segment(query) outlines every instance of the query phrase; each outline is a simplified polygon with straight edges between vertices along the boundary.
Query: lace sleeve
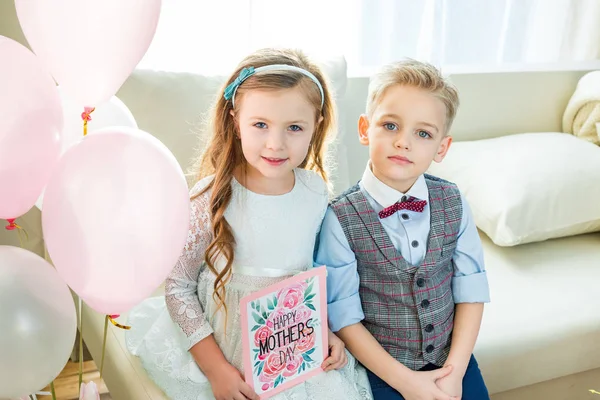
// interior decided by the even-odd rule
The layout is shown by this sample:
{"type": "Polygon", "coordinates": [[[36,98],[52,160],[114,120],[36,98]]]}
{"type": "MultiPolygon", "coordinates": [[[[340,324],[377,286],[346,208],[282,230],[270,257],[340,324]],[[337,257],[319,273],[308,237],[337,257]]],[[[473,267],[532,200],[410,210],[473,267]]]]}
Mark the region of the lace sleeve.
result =
{"type": "Polygon", "coordinates": [[[178,324],[188,339],[188,350],[203,339],[214,332],[205,316],[204,311],[198,297],[198,280],[200,273],[204,267],[204,258],[205,252],[211,240],[210,218],[207,211],[209,198],[207,192],[191,201],[190,226],[187,241],[178,262],[166,280],[165,289],[165,297],[168,310],[173,321],[178,324]]]}

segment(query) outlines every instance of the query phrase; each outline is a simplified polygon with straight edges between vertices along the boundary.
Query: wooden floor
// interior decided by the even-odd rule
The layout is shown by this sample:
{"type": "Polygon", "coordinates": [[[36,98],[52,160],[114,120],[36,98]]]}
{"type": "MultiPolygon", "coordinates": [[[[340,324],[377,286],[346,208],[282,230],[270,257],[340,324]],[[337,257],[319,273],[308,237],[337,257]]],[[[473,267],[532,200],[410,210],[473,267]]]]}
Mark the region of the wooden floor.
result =
{"type": "MultiPolygon", "coordinates": [[[[79,398],[78,378],[79,368],[79,363],[69,362],[59,376],[55,379],[54,384],[57,400],[78,400],[79,398]]],[[[100,378],[100,372],[93,361],[87,361],[83,363],[83,382],[88,383],[86,382],[94,381],[99,389],[101,400],[110,400],[111,398],[104,383],[100,378]]],[[[51,396],[36,396],[40,400],[52,400],[51,396]]],[[[50,392],[50,388],[49,386],[42,391],[50,392]]]]}

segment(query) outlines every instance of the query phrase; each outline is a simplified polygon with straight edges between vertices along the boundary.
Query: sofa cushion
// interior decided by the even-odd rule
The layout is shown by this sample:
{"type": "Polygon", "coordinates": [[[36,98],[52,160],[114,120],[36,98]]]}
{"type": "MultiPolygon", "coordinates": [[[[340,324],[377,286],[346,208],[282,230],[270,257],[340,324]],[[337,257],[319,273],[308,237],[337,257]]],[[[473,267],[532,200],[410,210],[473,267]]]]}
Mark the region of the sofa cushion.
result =
{"type": "Polygon", "coordinates": [[[596,231],[600,231],[600,148],[588,142],[565,133],[530,133],[512,135],[499,138],[453,143],[443,163],[432,165],[429,172],[457,184],[471,206],[477,226],[482,230],[498,245],[509,246],[596,231]]]}
{"type": "MultiPolygon", "coordinates": [[[[482,235],[483,248],[491,295],[491,303],[486,304],[480,334],[474,350],[490,393],[496,393],[590,370],[600,367],[600,316],[598,312],[600,293],[597,286],[600,279],[600,232],[509,247],[495,246],[487,236],[482,235]]],[[[572,387],[570,396],[559,398],[584,399],[588,389],[600,390],[599,385],[593,387],[572,387]]],[[[546,397],[528,397],[532,399],[541,399],[546,397]]]]}

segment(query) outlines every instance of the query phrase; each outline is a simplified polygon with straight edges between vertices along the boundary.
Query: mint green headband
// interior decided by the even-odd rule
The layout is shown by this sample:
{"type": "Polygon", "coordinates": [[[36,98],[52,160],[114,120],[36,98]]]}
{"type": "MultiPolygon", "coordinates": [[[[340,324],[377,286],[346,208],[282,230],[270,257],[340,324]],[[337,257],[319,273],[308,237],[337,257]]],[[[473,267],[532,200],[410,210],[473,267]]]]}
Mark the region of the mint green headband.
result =
{"type": "Polygon", "coordinates": [[[295,66],[284,64],[275,64],[259,67],[258,68],[250,67],[244,68],[233,82],[227,86],[224,92],[224,96],[225,100],[232,100],[232,106],[234,106],[234,100],[237,89],[245,80],[256,73],[272,70],[286,70],[298,72],[310,78],[319,88],[321,95],[321,108],[324,104],[324,91],[322,86],[318,79],[313,74],[306,70],[295,66]]]}

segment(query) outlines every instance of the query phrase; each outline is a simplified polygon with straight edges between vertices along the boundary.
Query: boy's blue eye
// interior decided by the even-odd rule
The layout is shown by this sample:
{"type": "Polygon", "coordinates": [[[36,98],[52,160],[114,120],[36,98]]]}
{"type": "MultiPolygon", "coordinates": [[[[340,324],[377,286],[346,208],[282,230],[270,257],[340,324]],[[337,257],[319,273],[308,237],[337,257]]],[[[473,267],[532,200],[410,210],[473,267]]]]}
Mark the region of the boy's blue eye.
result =
{"type": "Polygon", "coordinates": [[[383,125],[385,129],[390,131],[394,131],[398,129],[397,125],[393,123],[386,123],[383,125]]]}
{"type": "Polygon", "coordinates": [[[419,130],[417,133],[419,137],[424,138],[431,138],[432,136],[428,132],[423,130],[419,130]]]}
{"type": "Polygon", "coordinates": [[[303,130],[302,129],[300,126],[296,125],[291,125],[288,129],[294,132],[298,132],[303,130]]]}
{"type": "Polygon", "coordinates": [[[267,126],[264,122],[258,122],[254,124],[254,126],[260,129],[264,129],[268,127],[267,126]]]}

